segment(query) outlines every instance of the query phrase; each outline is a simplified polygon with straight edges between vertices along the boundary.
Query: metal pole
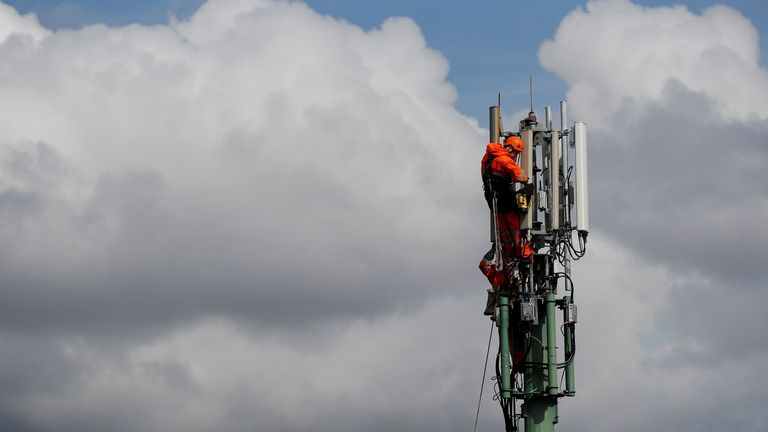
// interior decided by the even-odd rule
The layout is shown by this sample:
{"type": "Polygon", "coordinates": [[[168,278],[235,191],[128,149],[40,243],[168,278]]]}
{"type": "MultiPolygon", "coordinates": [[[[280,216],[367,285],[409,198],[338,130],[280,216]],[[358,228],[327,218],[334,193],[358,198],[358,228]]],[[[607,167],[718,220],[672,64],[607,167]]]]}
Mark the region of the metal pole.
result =
{"type": "MultiPolygon", "coordinates": [[[[554,426],[557,422],[557,397],[548,395],[548,377],[549,371],[540,367],[529,367],[525,369],[525,389],[528,394],[522,407],[522,411],[525,418],[525,432],[554,432],[554,426]]],[[[538,302],[540,322],[532,328],[532,336],[538,340],[532,340],[533,344],[525,361],[540,365],[545,363],[545,349],[548,345],[548,314],[544,305],[538,302]]]]}
{"type": "MultiPolygon", "coordinates": [[[[569,224],[571,220],[570,213],[571,198],[568,194],[570,191],[569,185],[566,180],[569,166],[568,153],[568,135],[565,133],[568,132],[566,116],[567,110],[567,101],[560,101],[560,126],[563,133],[561,136],[561,174],[564,182],[563,187],[564,194],[562,202],[563,208],[563,214],[562,221],[569,224]]],[[[563,262],[564,272],[569,278],[571,274],[570,261],[568,254],[566,252],[563,262]]],[[[565,290],[570,292],[569,282],[566,281],[565,290]]],[[[569,231],[566,235],[570,235],[569,231]]]]}
{"type": "Polygon", "coordinates": [[[532,90],[533,86],[532,79],[532,75],[529,75],[529,85],[530,105],[530,111],[533,112],[533,103],[532,90]]]}
{"type": "MultiPolygon", "coordinates": [[[[543,374],[539,372],[542,370],[531,365],[543,362],[542,347],[545,342],[541,339],[546,337],[541,330],[542,326],[539,324],[531,327],[531,336],[528,340],[530,346],[526,348],[527,354],[525,358],[524,391],[528,394],[540,393],[544,390],[543,381],[543,374]]],[[[542,313],[537,313],[541,322],[545,317],[542,313]]],[[[535,302],[534,307],[538,309],[539,304],[534,297],[535,302]]]]}
{"type": "Polygon", "coordinates": [[[554,432],[554,426],[558,421],[558,411],[555,397],[543,396],[539,396],[524,403],[523,408],[523,413],[525,417],[525,432],[554,432]]]}
{"type": "Polygon", "coordinates": [[[505,296],[499,296],[499,311],[500,321],[499,330],[501,357],[501,394],[502,398],[507,399],[511,398],[511,378],[510,357],[509,334],[509,298],[505,296]]]}
{"type": "MultiPolygon", "coordinates": [[[[498,105],[489,107],[489,143],[498,143],[500,139],[500,108],[498,105]]],[[[495,210],[490,212],[490,242],[496,242],[496,225],[495,210]]]]}

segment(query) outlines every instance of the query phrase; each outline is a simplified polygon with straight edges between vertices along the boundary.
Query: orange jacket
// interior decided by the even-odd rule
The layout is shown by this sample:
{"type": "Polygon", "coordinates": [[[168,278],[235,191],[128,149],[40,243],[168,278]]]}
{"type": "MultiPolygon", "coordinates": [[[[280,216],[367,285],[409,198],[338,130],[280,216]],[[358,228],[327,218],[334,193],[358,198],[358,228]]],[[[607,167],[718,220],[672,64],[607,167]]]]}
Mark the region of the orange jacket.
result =
{"type": "Polygon", "coordinates": [[[492,173],[488,174],[500,175],[510,182],[526,182],[527,176],[523,169],[517,165],[517,164],[501,143],[489,143],[486,148],[486,152],[482,160],[481,167],[481,173],[484,173],[486,164],[489,157],[493,156],[491,167],[492,173]]]}

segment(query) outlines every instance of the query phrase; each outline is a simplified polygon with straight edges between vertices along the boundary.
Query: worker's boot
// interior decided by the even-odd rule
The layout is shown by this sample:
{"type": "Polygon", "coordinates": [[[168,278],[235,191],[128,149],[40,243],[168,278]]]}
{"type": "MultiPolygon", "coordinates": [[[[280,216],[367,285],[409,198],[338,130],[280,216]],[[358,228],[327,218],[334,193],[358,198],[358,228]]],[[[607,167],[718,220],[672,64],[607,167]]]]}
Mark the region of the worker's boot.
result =
{"type": "Polygon", "coordinates": [[[483,260],[489,262],[493,261],[495,254],[495,243],[492,242],[492,244],[490,250],[484,255],[483,260]]]}
{"type": "Polygon", "coordinates": [[[487,289],[487,303],[484,312],[484,316],[493,316],[495,312],[496,300],[496,292],[492,289],[487,289]]]}

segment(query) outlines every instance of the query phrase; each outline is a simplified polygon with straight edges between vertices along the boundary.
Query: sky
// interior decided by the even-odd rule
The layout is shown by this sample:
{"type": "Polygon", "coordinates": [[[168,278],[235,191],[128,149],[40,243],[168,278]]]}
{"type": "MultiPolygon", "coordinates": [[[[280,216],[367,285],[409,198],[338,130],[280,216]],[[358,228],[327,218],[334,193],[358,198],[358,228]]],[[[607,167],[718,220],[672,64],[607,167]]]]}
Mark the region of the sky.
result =
{"type": "MultiPolygon", "coordinates": [[[[765,46],[767,7],[759,1],[665,3],[660,1],[599,0],[513,7],[512,3],[478,2],[475,8],[441,2],[387,2],[240,0],[115,2],[24,0],[0,3],[0,429],[4,431],[226,431],[469,430],[473,425],[489,326],[483,314],[486,284],[476,265],[488,246],[487,208],[480,193],[479,162],[487,137],[487,110],[501,90],[507,125],[528,106],[528,75],[535,76],[534,109],[568,98],[569,118],[585,121],[589,130],[591,229],[587,256],[573,266],[579,318],[576,397],[560,401],[560,428],[577,431],[768,430],[765,365],[768,359],[765,277],[768,206],[768,75],[765,46]]],[[[503,422],[488,381],[478,430],[500,430],[503,422]]]]}
{"type": "MultiPolygon", "coordinates": [[[[307,4],[319,13],[348,21],[366,30],[378,27],[387,17],[404,16],[416,21],[429,46],[440,51],[450,62],[448,81],[459,89],[455,106],[461,112],[478,119],[487,128],[486,108],[495,103],[497,93],[502,92],[502,106],[509,105],[511,113],[529,105],[528,76],[534,76],[534,105],[539,108],[545,105],[557,106],[567,90],[566,83],[556,74],[540,65],[537,54],[540,43],[553,35],[563,17],[577,7],[582,7],[587,3],[571,0],[551,0],[544,2],[529,2],[522,6],[514,1],[477,0],[472,8],[461,2],[390,0],[307,0],[307,4]]],[[[189,18],[204,1],[200,0],[139,0],[128,2],[85,0],[12,0],[4,1],[22,13],[34,12],[45,27],[53,29],[67,28],[76,29],[88,24],[105,23],[112,25],[145,24],[166,24],[170,15],[182,19],[189,18]]],[[[720,2],[709,0],[689,0],[682,2],[662,0],[639,0],[635,4],[652,7],[680,4],[697,14],[714,4],[724,4],[741,12],[758,28],[768,27],[768,6],[763,0],[731,0],[720,2]]],[[[768,60],[768,43],[759,43],[760,64],[765,65],[768,60]]]]}

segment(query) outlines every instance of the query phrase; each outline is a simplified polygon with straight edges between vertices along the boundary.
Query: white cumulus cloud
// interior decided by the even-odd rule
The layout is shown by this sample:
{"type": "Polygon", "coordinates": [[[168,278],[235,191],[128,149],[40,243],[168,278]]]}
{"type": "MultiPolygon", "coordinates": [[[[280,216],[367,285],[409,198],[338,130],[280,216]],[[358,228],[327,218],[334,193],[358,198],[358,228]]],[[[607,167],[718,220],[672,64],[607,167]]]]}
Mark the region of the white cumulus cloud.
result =
{"type": "Polygon", "coordinates": [[[564,18],[553,39],[542,44],[539,55],[542,66],[557,72],[569,85],[568,95],[574,109],[589,116],[599,127],[608,127],[604,123],[608,115],[626,109],[627,104],[652,102],[661,98],[669,80],[678,81],[690,91],[703,94],[712,100],[717,113],[731,120],[745,117],[768,118],[768,72],[759,64],[758,33],[750,21],[734,9],[724,6],[711,6],[698,15],[683,6],[657,7],[644,7],[627,0],[594,0],[564,18]]]}
{"type": "MultiPolygon", "coordinates": [[[[762,288],[768,282],[761,268],[768,258],[765,246],[768,235],[761,222],[768,218],[767,166],[768,156],[768,72],[758,61],[758,34],[751,22],[734,9],[716,5],[696,14],[683,7],[643,7],[626,0],[595,0],[565,16],[553,38],[540,45],[540,63],[566,81],[572,115],[587,121],[590,131],[590,192],[593,229],[629,258],[610,282],[596,283],[600,289],[613,285],[613,289],[580,301],[604,306],[583,316],[599,315],[601,325],[579,332],[584,351],[603,354],[579,362],[582,393],[572,408],[582,430],[765,430],[768,419],[760,407],[767,401],[751,377],[760,376],[768,351],[762,331],[767,323],[760,310],[768,295],[762,288]],[[612,313],[618,308],[630,310],[618,317],[612,313]]],[[[589,261],[588,281],[604,271],[603,262],[589,261]]],[[[601,256],[600,245],[592,253],[601,256]]]]}

